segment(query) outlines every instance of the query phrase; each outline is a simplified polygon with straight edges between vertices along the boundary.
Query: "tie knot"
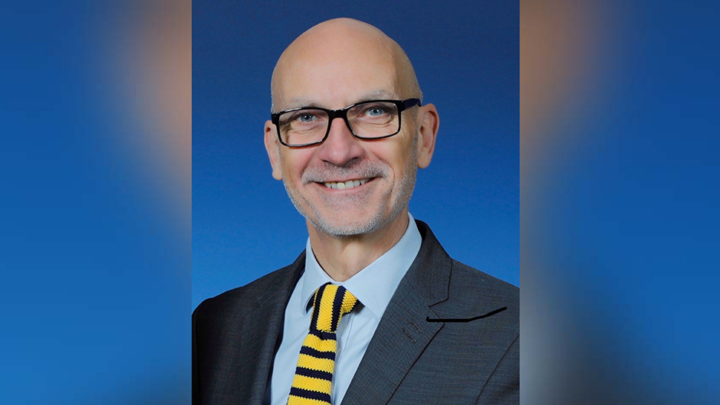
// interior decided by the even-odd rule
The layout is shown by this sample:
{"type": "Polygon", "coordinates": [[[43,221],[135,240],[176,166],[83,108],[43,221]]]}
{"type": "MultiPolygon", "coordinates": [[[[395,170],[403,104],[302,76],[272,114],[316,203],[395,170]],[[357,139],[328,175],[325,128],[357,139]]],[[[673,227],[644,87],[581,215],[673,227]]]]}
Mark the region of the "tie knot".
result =
{"type": "Polygon", "coordinates": [[[323,332],[335,332],[343,315],[351,312],[357,302],[357,298],[342,286],[339,286],[327,283],[316,290],[313,300],[313,312],[310,329],[323,332]]]}

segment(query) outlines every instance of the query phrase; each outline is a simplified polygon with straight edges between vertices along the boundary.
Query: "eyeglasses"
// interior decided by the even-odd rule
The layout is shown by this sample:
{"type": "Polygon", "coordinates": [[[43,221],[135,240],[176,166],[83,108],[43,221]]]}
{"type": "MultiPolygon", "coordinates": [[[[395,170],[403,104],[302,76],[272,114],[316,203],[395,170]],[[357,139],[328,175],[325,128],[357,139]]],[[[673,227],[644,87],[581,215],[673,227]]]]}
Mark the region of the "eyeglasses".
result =
{"type": "Polygon", "coordinates": [[[304,147],[322,143],[328,136],[332,122],[336,118],[343,118],[351,133],[359,139],[378,139],[390,137],[400,132],[402,111],[416,106],[421,106],[421,101],[415,98],[404,100],[375,100],[361,102],[339,110],[332,110],[316,107],[309,108],[305,107],[283,111],[271,115],[272,123],[276,126],[279,139],[282,144],[289,147],[304,147]]]}

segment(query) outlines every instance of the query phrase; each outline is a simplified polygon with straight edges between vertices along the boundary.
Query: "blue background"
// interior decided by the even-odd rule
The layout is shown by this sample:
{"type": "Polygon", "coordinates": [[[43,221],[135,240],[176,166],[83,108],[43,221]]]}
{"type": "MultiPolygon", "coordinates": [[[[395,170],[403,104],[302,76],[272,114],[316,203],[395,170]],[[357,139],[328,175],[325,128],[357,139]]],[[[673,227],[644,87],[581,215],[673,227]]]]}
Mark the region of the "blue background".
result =
{"type": "Polygon", "coordinates": [[[352,17],[376,26],[400,44],[413,62],[426,101],[439,109],[440,126],[434,160],[428,169],[420,171],[410,210],[415,217],[428,223],[450,256],[518,286],[519,280],[519,4],[503,1],[468,3],[447,7],[432,1],[415,8],[401,2],[278,2],[196,1],[193,5],[193,308],[204,299],[245,284],[293,261],[304,248],[307,237],[305,222],[289,201],[281,182],[273,180],[263,141],[263,125],[270,112],[270,83],[272,71],[280,54],[297,36],[319,22],[336,17],[352,17]]]}
{"type": "MultiPolygon", "coordinates": [[[[720,217],[717,100],[720,91],[717,17],[720,3],[708,1],[611,2],[596,1],[588,19],[563,28],[559,36],[572,38],[588,27],[604,48],[593,62],[594,77],[584,79],[584,88],[556,106],[556,123],[544,133],[522,135],[523,146],[542,144],[542,148],[521,153],[522,404],[717,404],[720,393],[718,301],[720,217]]],[[[121,60],[138,67],[144,62],[116,51],[117,39],[137,29],[124,18],[148,14],[152,1],[65,1],[5,2],[0,20],[0,235],[0,404],[190,403],[190,269],[189,212],[175,213],[178,198],[167,192],[159,163],[142,161],[118,146],[128,139],[147,139],[148,131],[128,130],[124,125],[138,119],[114,107],[124,102],[112,90],[118,79],[107,70],[121,60]]],[[[217,97],[197,92],[195,110],[218,118],[196,129],[195,138],[258,139],[226,150],[221,142],[197,162],[218,159],[217,173],[196,166],[196,186],[228,189],[219,199],[195,197],[206,218],[196,218],[196,229],[226,229],[247,245],[286,242],[287,257],[253,257],[267,261],[266,271],[287,263],[303,248],[305,226],[273,179],[260,142],[260,126],[269,109],[269,74],[275,59],[291,39],[316,20],[341,15],[365,16],[401,42],[413,59],[428,99],[439,106],[442,120],[438,151],[432,166],[421,174],[412,212],[429,221],[451,254],[460,258],[474,246],[450,245],[448,230],[462,231],[474,212],[446,225],[435,216],[453,214],[427,195],[443,199],[444,185],[430,186],[446,172],[479,178],[482,170],[454,171],[449,164],[468,160],[484,170],[501,160],[500,148],[447,151],[469,131],[504,122],[500,110],[519,92],[495,93],[485,90],[513,86],[518,61],[505,65],[510,73],[487,77],[473,74],[504,56],[501,42],[478,43],[475,38],[500,38],[492,28],[503,22],[490,10],[476,13],[453,2],[414,2],[401,9],[381,2],[350,5],[345,14],[306,2],[286,11],[196,1],[195,21],[206,25],[196,34],[218,32],[214,40],[196,43],[195,69],[216,65],[219,75],[194,78],[197,84],[210,83],[217,97]],[[256,204],[282,204],[266,219],[285,228],[252,227],[259,235],[243,234],[242,221],[231,212],[248,203],[238,185],[271,185],[270,195],[253,198],[256,204]],[[460,115],[474,111],[454,98],[462,96],[484,104],[475,115],[479,125],[468,129],[460,115]],[[264,171],[255,178],[232,172],[238,167],[223,163],[243,161],[264,171]],[[264,23],[264,31],[227,30],[252,20],[264,23]],[[231,66],[201,59],[215,53],[242,62],[231,66]],[[210,3],[233,12],[215,14],[215,23],[207,22],[210,3]],[[258,64],[258,76],[240,77],[242,65],[258,64]],[[260,58],[269,48],[264,39],[274,37],[276,54],[260,58]],[[458,52],[448,52],[452,41],[467,47],[458,52]],[[226,206],[212,223],[212,208],[226,206]],[[446,91],[453,96],[440,102],[438,92],[446,91]],[[246,43],[244,48],[231,48],[231,41],[246,43]],[[393,15],[378,22],[371,15],[393,15]],[[225,77],[246,81],[242,87],[225,77]]],[[[522,14],[534,12],[551,27],[550,17],[584,2],[522,0],[522,14]]],[[[223,234],[208,232],[194,236],[214,250],[231,252],[197,259],[232,258],[236,249],[223,234]]],[[[522,38],[523,45],[550,52],[559,45],[541,38],[522,38]]],[[[491,193],[494,178],[486,175],[472,194],[498,201],[491,193]]],[[[222,273],[238,278],[229,285],[245,283],[244,266],[222,273]]],[[[517,257],[516,253],[483,257],[500,262],[517,257]]],[[[497,0],[482,7],[513,7],[497,0]]],[[[484,269],[502,276],[502,265],[484,269]]],[[[217,293],[208,289],[191,300],[217,293]]]]}

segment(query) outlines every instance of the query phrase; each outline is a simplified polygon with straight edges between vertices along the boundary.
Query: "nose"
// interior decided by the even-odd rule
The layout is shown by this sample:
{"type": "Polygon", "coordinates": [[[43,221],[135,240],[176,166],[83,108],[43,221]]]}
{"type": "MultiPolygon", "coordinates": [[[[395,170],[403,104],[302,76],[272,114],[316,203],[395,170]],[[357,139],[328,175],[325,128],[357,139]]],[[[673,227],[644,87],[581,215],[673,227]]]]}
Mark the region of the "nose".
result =
{"type": "Polygon", "coordinates": [[[331,122],[330,131],[324,142],[320,145],[319,156],[322,160],[337,166],[344,166],[354,159],[359,159],[363,157],[365,150],[360,143],[361,141],[353,135],[348,126],[343,118],[337,117],[331,122]]]}

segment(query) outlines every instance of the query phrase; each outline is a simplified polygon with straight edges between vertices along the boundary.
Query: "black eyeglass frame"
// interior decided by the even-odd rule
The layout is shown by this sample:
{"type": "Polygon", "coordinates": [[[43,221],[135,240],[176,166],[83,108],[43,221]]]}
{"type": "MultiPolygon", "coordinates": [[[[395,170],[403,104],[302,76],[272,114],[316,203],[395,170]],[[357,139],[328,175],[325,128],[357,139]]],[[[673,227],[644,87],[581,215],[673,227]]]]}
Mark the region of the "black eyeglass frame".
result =
{"type": "Polygon", "coordinates": [[[343,119],[351,133],[358,139],[369,140],[384,139],[398,134],[402,127],[402,112],[417,105],[419,108],[422,104],[419,98],[411,98],[404,100],[372,100],[364,101],[351,105],[339,110],[333,110],[317,107],[300,107],[271,114],[271,121],[276,127],[278,138],[281,143],[285,146],[293,148],[297,148],[311,146],[323,143],[327,139],[333,120],[338,117],[343,119]],[[394,133],[385,136],[368,138],[360,136],[355,133],[347,117],[347,112],[351,109],[359,105],[378,102],[387,102],[395,104],[398,110],[398,130],[394,133]],[[297,111],[307,109],[324,111],[328,114],[329,120],[326,133],[320,141],[305,144],[295,145],[289,145],[284,142],[280,133],[279,118],[282,114],[297,111]]]}

